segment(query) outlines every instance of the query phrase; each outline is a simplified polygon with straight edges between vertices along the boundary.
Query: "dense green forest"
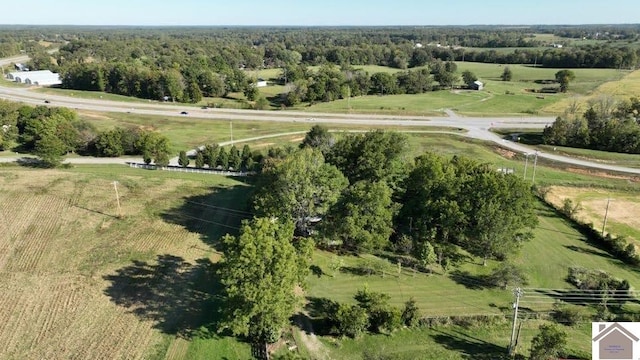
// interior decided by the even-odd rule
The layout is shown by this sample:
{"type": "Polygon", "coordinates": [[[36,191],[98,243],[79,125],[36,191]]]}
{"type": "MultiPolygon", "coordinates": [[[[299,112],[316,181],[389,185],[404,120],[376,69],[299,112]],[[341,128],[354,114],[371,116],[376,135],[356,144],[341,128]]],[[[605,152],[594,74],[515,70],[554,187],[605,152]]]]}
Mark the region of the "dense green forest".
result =
{"type": "Polygon", "coordinates": [[[62,73],[64,88],[101,91],[152,99],[164,99],[185,102],[198,102],[204,97],[221,97],[230,92],[244,92],[251,101],[258,96],[245,69],[281,68],[280,83],[288,84],[300,79],[307,80],[291,87],[293,95],[283,103],[291,105],[301,101],[328,101],[348,95],[372,94],[417,93],[447,87],[458,79],[439,71],[443,63],[454,61],[534,65],[557,68],[636,68],[640,49],[636,45],[640,27],[630,26],[537,27],[346,27],[332,28],[194,27],[166,28],[144,27],[55,27],[29,29],[21,28],[0,28],[0,50],[4,56],[24,49],[31,55],[31,69],[49,69],[62,73]],[[389,75],[354,73],[349,69],[353,65],[377,65],[403,69],[419,68],[403,74],[387,87],[384,77],[389,75]],[[325,66],[331,64],[338,65],[337,69],[320,74],[304,70],[310,66],[325,66]],[[34,40],[63,44],[56,54],[47,54],[47,48],[34,40]],[[572,44],[572,39],[595,39],[582,45],[572,44]],[[566,45],[561,48],[552,46],[557,43],[566,45]],[[324,95],[318,88],[329,89],[324,95]]]}

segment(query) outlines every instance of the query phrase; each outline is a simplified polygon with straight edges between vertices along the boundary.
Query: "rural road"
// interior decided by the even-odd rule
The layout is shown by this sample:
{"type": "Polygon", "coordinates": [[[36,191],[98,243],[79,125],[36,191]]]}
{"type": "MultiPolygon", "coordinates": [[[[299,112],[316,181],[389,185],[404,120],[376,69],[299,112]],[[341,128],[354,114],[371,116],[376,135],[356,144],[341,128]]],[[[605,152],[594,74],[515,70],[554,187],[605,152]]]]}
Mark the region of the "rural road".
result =
{"type": "MultiPolygon", "coordinates": [[[[494,128],[541,129],[555,121],[554,117],[462,117],[449,110],[445,111],[448,116],[437,117],[354,114],[320,113],[296,111],[270,111],[227,109],[202,109],[183,105],[165,104],[154,102],[123,102],[98,99],[81,99],[72,97],[37,93],[23,87],[6,87],[3,79],[0,83],[0,98],[7,100],[36,105],[61,106],[79,110],[101,112],[118,112],[160,116],[181,116],[202,119],[231,120],[240,121],[245,120],[258,121],[339,124],[386,126],[413,127],[448,127],[468,130],[462,136],[493,142],[512,151],[522,153],[532,153],[534,150],[519,143],[505,140],[488,129],[494,128]],[[180,115],[185,110],[189,115],[180,115]],[[45,104],[46,99],[49,103],[45,104]]],[[[539,151],[539,157],[558,162],[601,170],[640,175],[640,169],[613,165],[572,158],[539,151]]],[[[84,158],[71,158],[66,161],[73,163],[122,163],[131,159],[118,158],[112,159],[84,158]]],[[[0,59],[0,64],[8,64],[12,62],[28,60],[26,56],[0,59]]],[[[0,161],[10,161],[11,157],[0,158],[0,161]]],[[[251,140],[257,140],[266,137],[258,137],[251,140]]],[[[178,159],[171,159],[173,164],[178,159]]]]}

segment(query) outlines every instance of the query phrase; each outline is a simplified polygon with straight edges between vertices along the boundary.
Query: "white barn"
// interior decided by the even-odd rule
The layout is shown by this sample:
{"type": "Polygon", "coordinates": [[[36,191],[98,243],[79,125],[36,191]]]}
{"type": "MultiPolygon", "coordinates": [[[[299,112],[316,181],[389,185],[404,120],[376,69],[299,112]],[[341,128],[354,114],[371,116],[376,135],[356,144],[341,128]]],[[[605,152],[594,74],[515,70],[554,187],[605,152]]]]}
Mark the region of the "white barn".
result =
{"type": "Polygon", "coordinates": [[[59,85],[62,83],[60,77],[58,73],[54,73],[49,70],[41,70],[39,71],[35,71],[13,72],[8,74],[7,78],[16,82],[31,85],[47,86],[54,85],[59,85]]]}
{"type": "Polygon", "coordinates": [[[259,77],[256,83],[256,87],[264,87],[268,86],[268,82],[264,79],[259,77]]]}

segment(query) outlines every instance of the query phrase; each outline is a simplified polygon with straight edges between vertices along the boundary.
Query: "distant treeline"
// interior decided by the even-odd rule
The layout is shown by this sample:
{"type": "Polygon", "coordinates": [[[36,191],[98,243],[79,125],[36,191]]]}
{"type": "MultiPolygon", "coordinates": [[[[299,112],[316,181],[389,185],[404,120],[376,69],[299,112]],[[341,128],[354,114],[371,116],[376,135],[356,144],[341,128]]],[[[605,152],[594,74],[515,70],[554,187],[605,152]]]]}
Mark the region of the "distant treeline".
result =
{"type": "MultiPolygon", "coordinates": [[[[347,67],[354,65],[377,65],[403,69],[422,67],[437,61],[465,61],[508,64],[527,64],[558,68],[636,68],[639,63],[639,49],[626,43],[602,41],[591,45],[540,48],[548,45],[533,34],[540,32],[550,33],[568,31],[572,34],[600,34],[598,27],[590,28],[537,27],[529,28],[468,27],[324,28],[239,28],[81,28],[74,34],[66,33],[55,38],[69,41],[55,55],[47,54],[44,47],[31,42],[29,52],[32,57],[30,64],[33,69],[49,69],[63,73],[63,86],[75,89],[99,90],[138,97],[158,99],[167,96],[175,100],[197,102],[201,96],[220,96],[229,92],[244,91],[251,81],[241,69],[282,68],[293,65],[314,66],[332,64],[347,67]],[[498,48],[518,47],[512,51],[498,50],[498,48]]],[[[637,38],[639,27],[624,27],[602,32],[603,36],[630,41],[637,38]]]]}

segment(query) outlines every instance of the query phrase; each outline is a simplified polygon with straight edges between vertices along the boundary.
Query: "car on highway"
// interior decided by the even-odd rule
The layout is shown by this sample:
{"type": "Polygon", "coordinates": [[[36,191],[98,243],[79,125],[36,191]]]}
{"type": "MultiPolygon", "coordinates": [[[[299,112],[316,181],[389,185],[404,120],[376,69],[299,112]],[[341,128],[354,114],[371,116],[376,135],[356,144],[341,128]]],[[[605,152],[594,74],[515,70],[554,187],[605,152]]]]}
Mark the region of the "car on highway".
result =
{"type": "Polygon", "coordinates": [[[48,104],[51,102],[48,100],[44,100],[44,103],[48,104]]]}
{"type": "Polygon", "coordinates": [[[179,114],[184,115],[188,115],[188,112],[187,111],[183,111],[179,114]]]}

